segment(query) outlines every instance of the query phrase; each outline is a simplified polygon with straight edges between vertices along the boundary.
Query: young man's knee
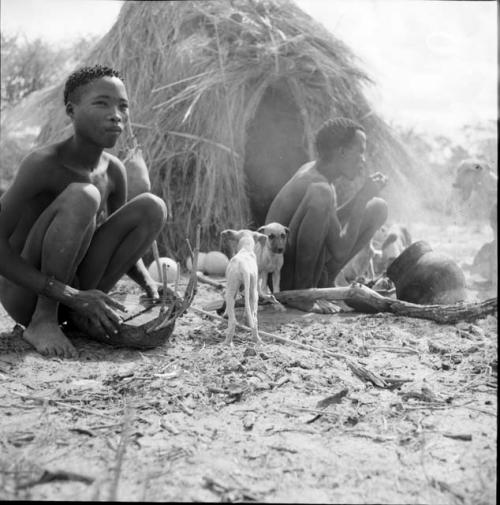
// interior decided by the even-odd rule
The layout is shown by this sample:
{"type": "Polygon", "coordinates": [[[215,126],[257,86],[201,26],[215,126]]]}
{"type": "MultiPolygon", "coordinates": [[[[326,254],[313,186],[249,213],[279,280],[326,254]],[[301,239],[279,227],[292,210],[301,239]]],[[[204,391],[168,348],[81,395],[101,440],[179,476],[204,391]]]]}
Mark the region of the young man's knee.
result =
{"type": "Polygon", "coordinates": [[[143,193],[133,199],[134,204],[140,209],[141,215],[144,221],[155,227],[158,226],[162,227],[167,218],[167,210],[165,202],[157,196],[150,193],[143,193]]]}
{"type": "Polygon", "coordinates": [[[88,215],[92,216],[97,213],[101,201],[101,197],[98,188],[92,184],[86,183],[70,183],[67,187],[61,194],[59,198],[60,204],[65,208],[69,207],[77,210],[79,215],[88,215]]]}

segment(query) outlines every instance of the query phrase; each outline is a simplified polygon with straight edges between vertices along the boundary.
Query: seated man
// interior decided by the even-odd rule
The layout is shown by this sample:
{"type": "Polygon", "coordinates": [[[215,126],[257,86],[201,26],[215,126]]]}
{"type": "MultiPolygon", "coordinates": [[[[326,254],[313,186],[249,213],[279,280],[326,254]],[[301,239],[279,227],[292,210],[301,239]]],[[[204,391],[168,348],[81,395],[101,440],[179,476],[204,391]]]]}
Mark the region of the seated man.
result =
{"type": "Polygon", "coordinates": [[[145,290],[148,297],[159,297],[157,288],[140,259],[160,232],[166,220],[166,207],[163,201],[150,193],[141,194],[127,202],[127,187],[125,167],[116,157],[103,150],[115,146],[128,118],[128,100],[125,87],[118,72],[108,67],[97,65],[76,70],[68,79],[64,91],[64,103],[74,131],[70,137],[60,142],[43,147],[29,154],[22,162],[15,179],[0,200],[0,301],[13,319],[26,327],[23,335],[40,353],[48,355],[75,356],[77,352],[59,326],[63,316],[59,309],[60,303],[68,308],[69,312],[103,338],[117,332],[121,317],[114,309],[125,310],[123,306],[106,294],[126,272],[145,290]],[[101,224],[99,218],[105,209],[108,216],[101,224]]]}
{"type": "Polygon", "coordinates": [[[335,118],[324,123],[316,135],[315,142],[317,160],[304,164],[283,187],[275,197],[267,213],[266,222],[278,222],[290,229],[281,276],[281,290],[301,289],[334,286],[335,278],[345,264],[367,244],[376,231],[387,219],[387,206],[385,201],[375,197],[386,184],[386,177],[379,172],[367,177],[362,187],[353,198],[338,209],[334,181],[342,176],[352,181],[364,172],[366,136],[361,125],[347,118],[335,118]]]}

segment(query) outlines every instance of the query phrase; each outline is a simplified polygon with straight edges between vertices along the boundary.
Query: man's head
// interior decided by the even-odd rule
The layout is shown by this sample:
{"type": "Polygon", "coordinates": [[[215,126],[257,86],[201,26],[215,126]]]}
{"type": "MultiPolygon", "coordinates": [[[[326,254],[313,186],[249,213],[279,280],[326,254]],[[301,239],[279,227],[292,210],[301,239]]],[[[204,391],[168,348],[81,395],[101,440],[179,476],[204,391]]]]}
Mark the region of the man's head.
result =
{"type": "Polygon", "coordinates": [[[315,146],[317,153],[319,163],[323,166],[330,166],[334,171],[333,176],[343,175],[349,179],[353,179],[359,175],[363,169],[364,165],[364,155],[366,148],[366,137],[363,126],[349,118],[337,117],[327,121],[321,126],[316,135],[315,140],[315,146]]]}
{"type": "Polygon", "coordinates": [[[71,74],[66,82],[64,90],[64,102],[68,116],[72,119],[76,134],[81,136],[103,147],[113,147],[123,129],[124,124],[128,119],[128,99],[124,84],[119,72],[109,67],[101,65],[95,65],[80,68],[71,74]]]}
{"type": "Polygon", "coordinates": [[[82,91],[82,87],[97,79],[104,77],[115,77],[121,80],[123,80],[119,72],[109,67],[97,64],[93,66],[87,66],[79,68],[70,75],[66,81],[64,91],[64,105],[66,106],[69,101],[78,102],[82,91]]]}

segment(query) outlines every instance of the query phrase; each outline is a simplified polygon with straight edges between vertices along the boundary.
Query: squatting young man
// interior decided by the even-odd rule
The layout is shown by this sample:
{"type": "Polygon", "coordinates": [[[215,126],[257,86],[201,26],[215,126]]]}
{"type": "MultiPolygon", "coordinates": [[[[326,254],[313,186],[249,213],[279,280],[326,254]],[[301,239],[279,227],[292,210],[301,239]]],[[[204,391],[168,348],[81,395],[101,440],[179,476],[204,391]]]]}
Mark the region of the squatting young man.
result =
{"type": "Polygon", "coordinates": [[[106,294],[125,273],[140,285],[149,297],[158,297],[157,285],[149,275],[141,259],[161,230],[166,220],[166,207],[163,201],[150,193],[141,194],[127,202],[127,186],[125,168],[122,162],[104,150],[115,145],[128,119],[128,99],[126,89],[119,73],[108,67],[98,65],[79,69],[68,78],[64,91],[64,105],[73,127],[73,134],[63,141],[40,148],[24,158],[12,184],[0,198],[0,301],[13,319],[25,327],[24,336],[40,353],[48,355],[75,356],[76,350],[58,325],[72,313],[75,321],[84,322],[93,329],[93,333],[103,337],[117,331],[123,306],[106,294]]]}
{"type": "Polygon", "coordinates": [[[267,213],[266,222],[278,222],[290,229],[281,275],[281,290],[334,286],[335,278],[345,264],[366,245],[376,231],[387,219],[387,205],[383,199],[376,197],[388,180],[382,173],[376,173],[369,176],[364,175],[366,136],[362,125],[346,118],[334,118],[324,123],[317,133],[315,139],[317,159],[303,165],[283,187],[275,197],[267,213]],[[363,175],[366,179],[363,185],[353,198],[338,208],[334,183],[340,176],[352,180],[363,175]]]}

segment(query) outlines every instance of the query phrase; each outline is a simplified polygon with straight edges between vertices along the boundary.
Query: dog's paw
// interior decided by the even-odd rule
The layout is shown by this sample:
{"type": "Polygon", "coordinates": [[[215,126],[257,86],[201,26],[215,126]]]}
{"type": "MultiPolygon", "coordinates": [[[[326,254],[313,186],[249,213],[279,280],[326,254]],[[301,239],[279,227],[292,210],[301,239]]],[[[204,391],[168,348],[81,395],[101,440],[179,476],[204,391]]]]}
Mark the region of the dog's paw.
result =
{"type": "Polygon", "coordinates": [[[286,312],[286,309],[284,305],[277,301],[273,304],[274,308],[275,311],[284,312],[286,312]]]}

